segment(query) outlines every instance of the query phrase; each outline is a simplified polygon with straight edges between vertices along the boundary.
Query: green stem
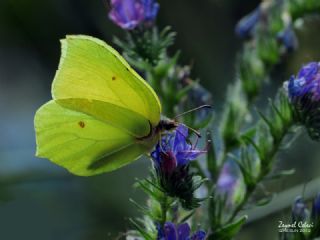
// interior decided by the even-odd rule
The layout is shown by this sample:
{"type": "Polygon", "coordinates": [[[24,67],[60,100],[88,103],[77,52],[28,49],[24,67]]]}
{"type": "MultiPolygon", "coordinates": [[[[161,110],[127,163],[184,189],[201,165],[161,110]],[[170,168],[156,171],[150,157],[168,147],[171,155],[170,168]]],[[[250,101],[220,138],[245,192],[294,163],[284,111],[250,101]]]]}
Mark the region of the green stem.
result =
{"type": "Polygon", "coordinates": [[[165,195],[164,195],[162,200],[160,204],[161,204],[161,222],[160,222],[163,227],[164,225],[167,220],[168,203],[168,197],[165,195]]]}

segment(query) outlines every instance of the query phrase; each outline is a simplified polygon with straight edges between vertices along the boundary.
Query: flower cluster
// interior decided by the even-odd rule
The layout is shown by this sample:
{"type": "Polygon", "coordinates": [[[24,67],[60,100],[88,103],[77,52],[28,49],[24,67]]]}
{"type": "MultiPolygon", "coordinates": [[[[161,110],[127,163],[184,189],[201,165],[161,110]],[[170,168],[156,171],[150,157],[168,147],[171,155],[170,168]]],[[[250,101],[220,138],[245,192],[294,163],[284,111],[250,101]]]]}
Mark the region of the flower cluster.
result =
{"type": "Polygon", "coordinates": [[[202,230],[197,231],[193,234],[191,234],[191,230],[188,224],[186,223],[181,224],[177,226],[174,224],[170,222],[166,222],[163,228],[159,227],[158,228],[158,233],[157,240],[204,240],[206,236],[206,232],[202,230]]]}
{"type": "MultiPolygon", "coordinates": [[[[245,45],[247,56],[242,56],[245,57],[259,58],[257,60],[262,62],[265,68],[269,68],[272,65],[279,63],[281,60],[281,56],[285,55],[295,50],[298,46],[298,40],[294,31],[293,24],[293,20],[288,13],[289,4],[286,4],[286,1],[280,1],[277,0],[273,1],[263,1],[250,13],[239,21],[235,29],[236,34],[241,38],[247,40],[245,45]],[[248,55],[248,51],[252,53],[248,55]]],[[[250,62],[250,59],[245,59],[245,62],[250,62]]],[[[252,80],[251,85],[258,84],[253,82],[252,80]]],[[[250,71],[251,69],[245,71],[250,71]]]]}
{"type": "Polygon", "coordinates": [[[305,125],[311,138],[315,140],[320,140],[320,130],[319,121],[320,113],[319,109],[320,105],[320,64],[317,62],[312,62],[302,67],[297,76],[292,76],[289,81],[285,82],[284,86],[288,94],[289,99],[293,106],[296,113],[297,120],[305,125]]]}
{"type": "Polygon", "coordinates": [[[109,18],[116,24],[122,28],[126,30],[133,30],[138,26],[142,24],[152,24],[156,17],[159,9],[159,4],[153,0],[111,0],[111,5],[112,9],[109,13],[109,18]]]}
{"type": "Polygon", "coordinates": [[[190,171],[190,162],[207,151],[199,150],[197,149],[188,142],[188,129],[183,125],[181,123],[173,133],[169,133],[162,138],[160,142],[156,145],[155,149],[151,154],[160,184],[164,191],[170,196],[179,198],[183,207],[190,209],[198,206],[198,199],[194,198],[194,191],[199,187],[199,183],[194,183],[194,175],[190,171]]]}

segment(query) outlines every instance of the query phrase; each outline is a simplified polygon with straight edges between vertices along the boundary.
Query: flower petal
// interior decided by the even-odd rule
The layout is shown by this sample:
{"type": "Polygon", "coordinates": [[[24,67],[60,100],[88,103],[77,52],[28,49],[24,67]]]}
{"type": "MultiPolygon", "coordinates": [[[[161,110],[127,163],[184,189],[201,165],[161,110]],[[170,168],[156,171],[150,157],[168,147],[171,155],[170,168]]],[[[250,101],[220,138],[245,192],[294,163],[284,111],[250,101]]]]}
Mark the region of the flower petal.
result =
{"type": "Polygon", "coordinates": [[[178,240],[177,237],[175,226],[174,224],[170,222],[166,222],[164,225],[164,232],[166,239],[167,240],[178,240]]]}
{"type": "Polygon", "coordinates": [[[137,0],[124,0],[120,1],[114,0],[111,3],[112,7],[111,11],[109,13],[109,18],[116,24],[121,27],[121,28],[130,30],[134,28],[141,23],[144,19],[144,11],[143,6],[141,2],[137,0]]]}
{"type": "Polygon", "coordinates": [[[187,127],[181,124],[180,124],[176,130],[175,133],[175,137],[173,145],[173,151],[176,153],[180,151],[188,150],[191,149],[191,145],[187,143],[188,131],[187,127]]]}
{"type": "Polygon", "coordinates": [[[202,230],[197,231],[193,236],[192,234],[191,240],[204,240],[206,236],[206,232],[202,230]]]}
{"type": "Polygon", "coordinates": [[[178,240],[187,240],[190,234],[190,228],[188,224],[186,223],[181,224],[179,225],[177,230],[178,232],[178,240]]]}
{"type": "Polygon", "coordinates": [[[153,0],[143,0],[144,8],[144,20],[147,21],[153,21],[156,17],[158,13],[160,7],[158,3],[153,0]]]}
{"type": "Polygon", "coordinates": [[[189,150],[187,151],[181,151],[176,154],[176,158],[179,166],[187,164],[190,161],[194,160],[201,155],[205,153],[206,153],[206,151],[200,150],[189,150]]]}
{"type": "Polygon", "coordinates": [[[313,76],[318,72],[319,64],[316,62],[311,62],[302,67],[298,74],[297,78],[304,78],[309,79],[313,77],[311,76],[313,76]]]}

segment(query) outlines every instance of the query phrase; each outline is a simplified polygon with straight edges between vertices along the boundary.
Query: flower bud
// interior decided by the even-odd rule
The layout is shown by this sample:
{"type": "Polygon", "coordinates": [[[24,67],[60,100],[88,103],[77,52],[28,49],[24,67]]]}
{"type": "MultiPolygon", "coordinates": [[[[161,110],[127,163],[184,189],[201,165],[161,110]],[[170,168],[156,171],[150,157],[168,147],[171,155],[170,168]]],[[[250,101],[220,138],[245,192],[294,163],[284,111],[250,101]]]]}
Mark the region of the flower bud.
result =
{"type": "Polygon", "coordinates": [[[309,212],[305,203],[301,196],[298,196],[295,200],[295,201],[292,207],[292,221],[304,221],[308,219],[309,213],[309,212]]]}
{"type": "Polygon", "coordinates": [[[238,36],[242,38],[247,38],[252,37],[253,33],[258,22],[261,16],[261,9],[259,5],[258,7],[246,16],[241,19],[236,26],[236,27],[235,31],[238,36]]]}
{"type": "Polygon", "coordinates": [[[286,52],[291,52],[297,49],[298,45],[298,41],[295,33],[293,30],[291,25],[289,25],[282,31],[278,33],[277,38],[279,41],[285,48],[286,52]]]}
{"type": "Polygon", "coordinates": [[[117,25],[126,30],[132,30],[143,23],[149,24],[153,22],[157,15],[159,8],[159,4],[154,0],[111,0],[111,10],[109,13],[109,18],[117,25]]]}
{"type": "Polygon", "coordinates": [[[216,188],[216,193],[221,196],[226,198],[227,204],[231,207],[241,202],[244,196],[245,192],[244,180],[239,167],[234,161],[230,160],[226,162],[225,162],[220,173],[217,183],[216,188]]]}

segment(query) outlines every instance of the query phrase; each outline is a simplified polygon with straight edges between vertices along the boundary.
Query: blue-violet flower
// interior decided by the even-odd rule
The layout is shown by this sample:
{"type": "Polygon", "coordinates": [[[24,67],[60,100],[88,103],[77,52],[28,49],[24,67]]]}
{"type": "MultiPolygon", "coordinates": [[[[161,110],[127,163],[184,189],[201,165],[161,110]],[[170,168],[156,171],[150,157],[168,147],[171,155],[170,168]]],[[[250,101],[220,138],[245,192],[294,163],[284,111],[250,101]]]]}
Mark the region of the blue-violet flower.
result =
{"type": "Polygon", "coordinates": [[[200,186],[194,183],[193,174],[189,169],[190,162],[207,151],[199,150],[197,149],[188,142],[188,129],[183,125],[181,123],[173,133],[169,133],[162,138],[160,142],[156,145],[155,149],[151,154],[159,182],[165,193],[172,197],[178,197],[183,207],[190,209],[197,207],[199,202],[198,199],[194,198],[194,191],[200,186]]]}
{"type": "Polygon", "coordinates": [[[127,30],[131,30],[135,28],[143,23],[148,23],[146,24],[152,23],[155,19],[157,15],[159,8],[159,4],[153,0],[111,0],[111,10],[109,13],[109,18],[116,24],[122,28],[127,30]]]}
{"type": "Polygon", "coordinates": [[[320,65],[318,62],[311,62],[306,65],[302,67],[297,76],[292,76],[289,81],[285,82],[284,87],[287,92],[289,99],[293,106],[295,111],[297,120],[301,123],[305,125],[310,137],[314,140],[320,140],[320,126],[319,124],[320,114],[320,65]]]}
{"type": "Polygon", "coordinates": [[[206,232],[202,230],[200,230],[191,235],[191,230],[188,224],[186,223],[181,224],[177,226],[174,224],[170,222],[166,222],[163,228],[159,227],[158,230],[158,235],[157,240],[204,240],[206,236],[206,232]]]}
{"type": "Polygon", "coordinates": [[[298,45],[298,41],[295,33],[293,29],[291,24],[287,26],[283,31],[279,32],[277,36],[278,40],[282,43],[285,48],[287,52],[291,52],[297,49],[298,45]]]}
{"type": "Polygon", "coordinates": [[[247,38],[252,37],[254,31],[256,26],[259,21],[261,17],[261,8],[259,5],[257,8],[247,15],[240,20],[236,26],[235,31],[238,36],[242,38],[247,38]]]}
{"type": "Polygon", "coordinates": [[[298,221],[303,221],[307,220],[307,219],[309,215],[309,211],[302,197],[300,196],[298,196],[295,200],[293,205],[292,208],[292,220],[293,222],[298,221]]]}
{"type": "Polygon", "coordinates": [[[189,162],[196,159],[197,157],[206,152],[206,151],[196,149],[194,145],[193,147],[187,140],[188,134],[188,130],[186,126],[180,124],[174,132],[175,133],[170,133],[164,136],[161,140],[161,142],[156,145],[155,151],[152,152],[151,155],[154,161],[156,168],[160,168],[162,172],[169,173],[173,172],[176,168],[183,167],[189,164],[189,162]]]}
{"type": "Polygon", "coordinates": [[[224,164],[218,178],[216,188],[216,194],[217,194],[222,197],[226,197],[226,202],[229,207],[231,207],[241,202],[243,198],[245,193],[245,189],[243,177],[240,169],[238,165],[232,160],[227,160],[224,164]]]}

